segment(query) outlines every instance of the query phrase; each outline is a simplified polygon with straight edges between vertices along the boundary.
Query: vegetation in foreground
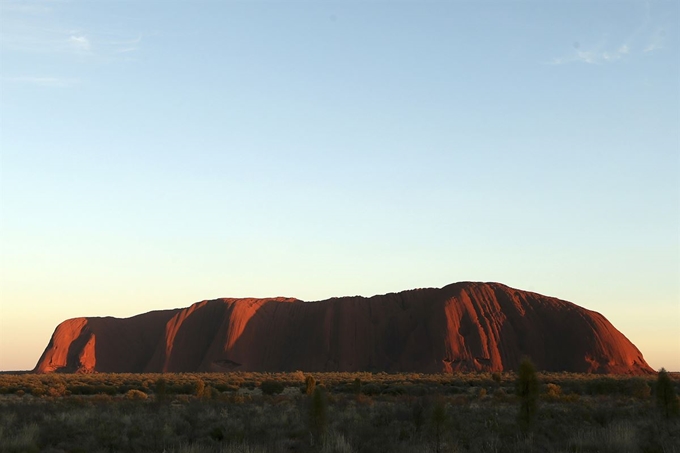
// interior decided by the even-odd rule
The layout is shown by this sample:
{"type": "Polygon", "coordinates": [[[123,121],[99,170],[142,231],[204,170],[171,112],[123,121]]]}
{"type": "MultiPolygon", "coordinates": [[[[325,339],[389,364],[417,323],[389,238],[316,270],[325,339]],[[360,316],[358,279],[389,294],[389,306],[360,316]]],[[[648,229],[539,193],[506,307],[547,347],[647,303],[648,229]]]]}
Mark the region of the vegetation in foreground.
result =
{"type": "Polygon", "coordinates": [[[0,452],[214,452],[271,453],[288,452],[360,453],[379,452],[660,452],[680,452],[680,380],[666,373],[645,377],[584,375],[563,373],[536,374],[529,363],[517,373],[470,373],[449,375],[365,373],[223,373],[50,375],[0,374],[0,452]]]}

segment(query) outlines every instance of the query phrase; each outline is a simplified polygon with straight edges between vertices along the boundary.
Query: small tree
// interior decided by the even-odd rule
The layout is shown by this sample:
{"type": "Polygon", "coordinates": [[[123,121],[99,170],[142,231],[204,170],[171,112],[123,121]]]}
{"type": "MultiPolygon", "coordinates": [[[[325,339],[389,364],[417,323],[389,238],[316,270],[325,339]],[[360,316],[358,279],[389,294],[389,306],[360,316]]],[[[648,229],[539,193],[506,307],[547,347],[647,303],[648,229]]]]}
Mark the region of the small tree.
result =
{"type": "Polygon", "coordinates": [[[656,386],[656,398],[657,404],[663,416],[667,419],[677,416],[680,412],[680,405],[676,396],[673,382],[665,369],[662,367],[658,374],[656,386]]]}
{"type": "Polygon", "coordinates": [[[165,378],[158,378],[155,384],[155,399],[157,403],[162,404],[166,402],[167,398],[167,384],[165,378]]]}
{"type": "Polygon", "coordinates": [[[326,396],[322,388],[315,388],[311,397],[310,406],[310,430],[313,442],[321,445],[325,437],[327,426],[327,403],[326,396]]]}
{"type": "Polygon", "coordinates": [[[352,386],[354,394],[359,394],[361,393],[362,383],[359,377],[356,377],[354,381],[352,386]]]}
{"type": "Polygon", "coordinates": [[[539,391],[539,384],[535,368],[532,362],[528,358],[524,358],[520,364],[518,375],[516,392],[520,399],[520,407],[518,417],[519,424],[521,429],[526,432],[530,427],[537,412],[539,391]]]}

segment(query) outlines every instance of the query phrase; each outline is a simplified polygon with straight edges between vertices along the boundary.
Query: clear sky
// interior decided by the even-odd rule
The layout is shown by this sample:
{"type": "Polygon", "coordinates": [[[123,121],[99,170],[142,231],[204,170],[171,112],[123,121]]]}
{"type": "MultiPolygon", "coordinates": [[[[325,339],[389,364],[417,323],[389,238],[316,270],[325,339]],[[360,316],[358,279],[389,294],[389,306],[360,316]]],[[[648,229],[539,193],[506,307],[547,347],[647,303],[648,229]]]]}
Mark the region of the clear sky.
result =
{"type": "Polygon", "coordinates": [[[680,369],[680,2],[607,1],[463,2],[383,1],[22,1],[0,0],[0,209],[0,370],[32,369],[59,321],[76,316],[129,316],[155,309],[181,307],[216,297],[287,296],[315,300],[344,295],[371,295],[469,280],[492,281],[565,299],[601,313],[639,347],[653,368],[680,369]]]}

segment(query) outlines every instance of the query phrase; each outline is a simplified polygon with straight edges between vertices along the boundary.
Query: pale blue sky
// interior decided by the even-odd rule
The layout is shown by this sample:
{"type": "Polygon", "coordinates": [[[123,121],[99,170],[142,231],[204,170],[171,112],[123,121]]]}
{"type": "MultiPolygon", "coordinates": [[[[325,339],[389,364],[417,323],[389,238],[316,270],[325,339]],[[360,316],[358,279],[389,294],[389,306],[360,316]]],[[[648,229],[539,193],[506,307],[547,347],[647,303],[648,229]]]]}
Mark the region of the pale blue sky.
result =
{"type": "Polygon", "coordinates": [[[680,370],[680,8],[677,2],[370,2],[0,1],[1,255],[0,369],[32,369],[58,322],[74,316],[128,316],[154,309],[184,306],[208,298],[285,295],[311,301],[339,295],[369,295],[468,280],[495,281],[565,299],[602,313],[640,348],[652,366],[680,370]]]}

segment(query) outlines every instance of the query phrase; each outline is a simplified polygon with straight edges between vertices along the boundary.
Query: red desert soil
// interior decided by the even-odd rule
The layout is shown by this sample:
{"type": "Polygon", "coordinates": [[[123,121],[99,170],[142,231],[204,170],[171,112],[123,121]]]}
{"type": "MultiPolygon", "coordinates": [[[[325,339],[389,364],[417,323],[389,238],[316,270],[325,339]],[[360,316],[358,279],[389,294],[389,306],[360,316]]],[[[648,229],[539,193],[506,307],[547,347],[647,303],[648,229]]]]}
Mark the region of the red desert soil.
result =
{"type": "Polygon", "coordinates": [[[247,371],[399,371],[432,372],[516,370],[522,357],[529,356],[540,370],[597,373],[640,374],[653,372],[639,350],[600,314],[559,299],[514,289],[498,283],[461,282],[441,288],[419,289],[370,297],[344,297],[315,302],[286,298],[256,299],[220,299],[200,302],[184,309],[151,312],[124,319],[106,317],[77,318],[61,322],[35,368],[35,372],[177,372],[238,370],[247,371]]]}

